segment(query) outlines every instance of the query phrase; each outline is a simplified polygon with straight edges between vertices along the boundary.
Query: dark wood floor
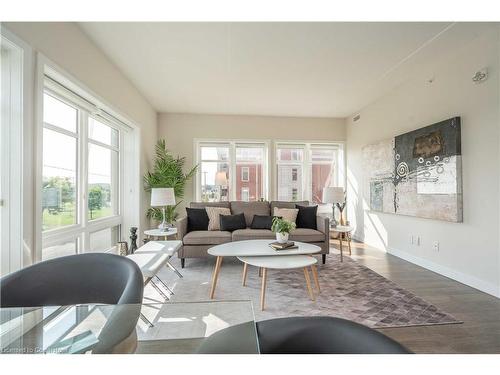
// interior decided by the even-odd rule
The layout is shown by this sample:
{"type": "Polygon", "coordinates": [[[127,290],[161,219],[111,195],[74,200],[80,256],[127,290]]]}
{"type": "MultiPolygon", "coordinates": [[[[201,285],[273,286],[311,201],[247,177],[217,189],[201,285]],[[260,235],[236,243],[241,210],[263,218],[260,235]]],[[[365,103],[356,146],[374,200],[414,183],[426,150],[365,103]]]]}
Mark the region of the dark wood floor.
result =
{"type": "MultiPolygon", "coordinates": [[[[494,297],[398,258],[367,246],[361,243],[354,243],[352,258],[357,261],[439,307],[465,323],[460,324],[413,327],[388,328],[379,330],[398,341],[416,353],[500,353],[500,300],[494,297]]],[[[335,247],[337,247],[337,241],[332,241],[335,247]]]]}

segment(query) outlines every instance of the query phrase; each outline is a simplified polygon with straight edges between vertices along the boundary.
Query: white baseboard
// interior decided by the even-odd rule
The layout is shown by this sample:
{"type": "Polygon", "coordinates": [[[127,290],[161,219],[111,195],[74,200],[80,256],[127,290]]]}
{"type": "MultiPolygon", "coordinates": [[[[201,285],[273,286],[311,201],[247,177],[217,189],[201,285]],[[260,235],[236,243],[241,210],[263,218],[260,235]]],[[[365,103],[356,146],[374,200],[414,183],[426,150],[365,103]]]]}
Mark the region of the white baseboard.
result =
{"type": "Polygon", "coordinates": [[[386,251],[390,254],[439,274],[486,293],[496,297],[500,299],[500,293],[499,286],[492,283],[489,283],[471,276],[454,270],[425,259],[413,255],[398,249],[388,247],[386,251]]]}

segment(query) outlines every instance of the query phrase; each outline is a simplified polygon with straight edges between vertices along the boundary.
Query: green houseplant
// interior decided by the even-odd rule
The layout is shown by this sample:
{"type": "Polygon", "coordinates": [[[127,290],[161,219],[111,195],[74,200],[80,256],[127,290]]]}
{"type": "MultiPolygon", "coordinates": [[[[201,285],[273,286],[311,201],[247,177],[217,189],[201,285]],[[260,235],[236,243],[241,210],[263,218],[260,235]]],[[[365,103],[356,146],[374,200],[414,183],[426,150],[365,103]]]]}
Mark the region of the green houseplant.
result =
{"type": "Polygon", "coordinates": [[[276,233],[276,237],[277,241],[281,243],[285,243],[288,242],[289,234],[290,232],[296,228],[296,224],[293,222],[284,219],[279,217],[274,217],[272,221],[272,225],[271,230],[276,233]]]}
{"type": "MultiPolygon", "coordinates": [[[[175,206],[167,206],[165,214],[165,221],[170,224],[177,218],[178,214],[176,211],[177,206],[181,203],[185,193],[185,188],[187,181],[193,177],[197,169],[197,165],[192,168],[185,174],[184,169],[186,161],[184,157],[174,157],[167,148],[165,140],[162,139],[157,142],[155,150],[155,158],[153,170],[146,173],[144,177],[144,187],[146,191],[150,192],[152,188],[173,188],[177,202],[175,206]]],[[[147,217],[162,222],[163,218],[162,208],[152,207],[147,210],[147,217]]]]}

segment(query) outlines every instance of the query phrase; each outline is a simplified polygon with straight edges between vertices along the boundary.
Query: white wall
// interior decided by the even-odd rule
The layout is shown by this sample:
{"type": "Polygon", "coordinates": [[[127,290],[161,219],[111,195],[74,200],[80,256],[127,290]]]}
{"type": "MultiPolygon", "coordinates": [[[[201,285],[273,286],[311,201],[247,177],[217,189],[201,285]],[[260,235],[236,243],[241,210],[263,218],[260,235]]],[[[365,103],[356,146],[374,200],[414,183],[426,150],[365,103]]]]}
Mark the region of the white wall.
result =
{"type": "Polygon", "coordinates": [[[359,111],[361,119],[354,123],[350,117],[347,122],[347,149],[349,217],[356,225],[356,237],[391,253],[494,295],[500,296],[499,213],[499,70],[499,34],[494,30],[480,36],[448,55],[423,67],[411,80],[359,111]],[[362,191],[363,181],[361,148],[365,145],[416,129],[453,116],[461,116],[462,123],[463,184],[464,223],[452,223],[368,211],[367,193],[362,191]],[[482,84],[475,84],[470,80],[475,71],[487,66],[490,78],[482,84]],[[420,246],[410,244],[410,235],[420,236],[421,242],[420,246]],[[432,248],[433,241],[439,241],[440,249],[437,253],[432,248]],[[429,77],[434,77],[434,82],[428,83],[429,77]]]}
{"type": "MultiPolygon", "coordinates": [[[[32,47],[34,52],[39,52],[70,74],[100,97],[108,104],[127,117],[138,126],[141,138],[140,161],[140,172],[142,176],[151,164],[154,153],[154,147],[157,137],[157,119],[155,110],[125,76],[107,58],[80,29],[76,24],[63,22],[53,23],[27,23],[2,23],[5,27],[32,47]]],[[[147,195],[141,188],[140,199],[140,224],[143,228],[150,226],[145,216],[145,211],[149,204],[147,195]]],[[[25,240],[29,248],[33,248],[33,233],[28,233],[29,228],[25,228],[26,236],[25,240]]],[[[24,214],[34,214],[33,207],[27,207],[24,214]]],[[[128,238],[128,228],[124,228],[124,235],[128,238]]]]}
{"type": "MultiPolygon", "coordinates": [[[[166,139],[167,146],[175,155],[186,156],[187,167],[195,164],[194,146],[193,142],[195,138],[218,139],[241,139],[284,140],[335,141],[345,141],[345,120],[337,118],[322,118],[262,116],[192,114],[180,114],[160,113],[158,119],[158,137],[166,139]]],[[[191,181],[186,188],[185,202],[193,201],[193,185],[191,181]]],[[[273,187],[271,182],[271,198],[273,197],[272,192],[273,187]]],[[[271,160],[273,160],[271,149],[271,160]]]]}

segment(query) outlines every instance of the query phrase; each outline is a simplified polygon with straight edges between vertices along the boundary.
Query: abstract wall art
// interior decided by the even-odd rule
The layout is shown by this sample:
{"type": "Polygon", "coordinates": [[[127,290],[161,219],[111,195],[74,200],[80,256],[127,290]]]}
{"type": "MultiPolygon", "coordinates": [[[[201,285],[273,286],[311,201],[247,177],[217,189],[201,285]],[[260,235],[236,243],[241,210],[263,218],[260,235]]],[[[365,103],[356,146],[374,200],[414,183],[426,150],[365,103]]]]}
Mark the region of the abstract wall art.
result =
{"type": "Polygon", "coordinates": [[[462,176],[461,153],[461,124],[460,117],[455,117],[395,137],[391,139],[365,146],[362,150],[363,154],[364,178],[364,190],[367,194],[367,201],[372,211],[399,214],[455,222],[462,222],[462,176]]]}

